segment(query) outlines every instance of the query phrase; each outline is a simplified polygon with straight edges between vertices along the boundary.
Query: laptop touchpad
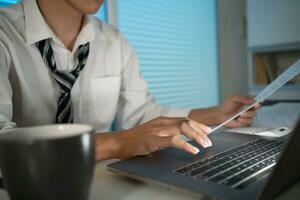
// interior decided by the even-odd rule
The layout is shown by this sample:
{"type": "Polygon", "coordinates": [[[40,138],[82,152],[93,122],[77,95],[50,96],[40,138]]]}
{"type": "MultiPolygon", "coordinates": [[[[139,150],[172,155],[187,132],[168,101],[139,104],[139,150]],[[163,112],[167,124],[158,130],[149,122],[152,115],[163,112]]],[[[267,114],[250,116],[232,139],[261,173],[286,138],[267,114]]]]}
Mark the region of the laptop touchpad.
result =
{"type": "Polygon", "coordinates": [[[248,135],[240,134],[225,132],[217,132],[219,133],[212,134],[210,137],[212,141],[213,145],[213,146],[205,149],[203,148],[198,144],[194,141],[190,141],[191,144],[199,148],[201,150],[200,151],[197,155],[193,155],[178,149],[172,148],[165,149],[157,152],[154,154],[159,155],[166,156],[174,158],[181,160],[189,161],[193,161],[201,159],[207,158],[216,154],[235,147],[250,141],[257,139],[257,137],[252,135],[248,135]]]}

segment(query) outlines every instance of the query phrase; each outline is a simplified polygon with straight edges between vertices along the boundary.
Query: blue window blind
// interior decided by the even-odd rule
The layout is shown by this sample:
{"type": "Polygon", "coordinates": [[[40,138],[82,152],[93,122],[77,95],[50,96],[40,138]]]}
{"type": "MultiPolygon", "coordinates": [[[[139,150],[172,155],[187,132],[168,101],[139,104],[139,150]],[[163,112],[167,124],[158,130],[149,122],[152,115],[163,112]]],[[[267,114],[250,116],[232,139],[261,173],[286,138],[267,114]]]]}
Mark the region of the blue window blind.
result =
{"type": "Polygon", "coordinates": [[[155,96],[157,101],[162,105],[173,107],[185,107],[190,108],[211,106],[217,104],[219,100],[218,73],[217,61],[216,6],[216,0],[150,0],[118,0],[117,4],[118,24],[121,31],[134,47],[139,58],[142,74],[148,82],[150,92],[155,96]]]}
{"type": "Polygon", "coordinates": [[[101,6],[99,10],[99,11],[94,15],[102,21],[105,22],[107,22],[107,4],[105,0],[102,6],[101,6]]]}
{"type": "Polygon", "coordinates": [[[20,1],[18,0],[0,0],[0,7],[5,7],[16,3],[20,1]]]}

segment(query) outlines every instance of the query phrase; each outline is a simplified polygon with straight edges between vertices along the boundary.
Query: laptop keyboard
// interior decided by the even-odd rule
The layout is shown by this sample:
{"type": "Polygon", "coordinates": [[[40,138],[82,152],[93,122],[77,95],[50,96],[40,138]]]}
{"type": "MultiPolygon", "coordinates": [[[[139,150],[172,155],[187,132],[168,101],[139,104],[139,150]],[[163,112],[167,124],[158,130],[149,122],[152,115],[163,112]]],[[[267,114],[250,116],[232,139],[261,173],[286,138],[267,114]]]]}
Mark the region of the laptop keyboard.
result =
{"type": "Polygon", "coordinates": [[[229,150],[225,151],[221,153],[206,159],[200,160],[189,164],[174,171],[176,173],[189,176],[207,181],[240,189],[247,185],[249,183],[253,181],[257,176],[262,174],[270,169],[275,165],[284,146],[284,141],[262,139],[258,139],[229,150]]]}

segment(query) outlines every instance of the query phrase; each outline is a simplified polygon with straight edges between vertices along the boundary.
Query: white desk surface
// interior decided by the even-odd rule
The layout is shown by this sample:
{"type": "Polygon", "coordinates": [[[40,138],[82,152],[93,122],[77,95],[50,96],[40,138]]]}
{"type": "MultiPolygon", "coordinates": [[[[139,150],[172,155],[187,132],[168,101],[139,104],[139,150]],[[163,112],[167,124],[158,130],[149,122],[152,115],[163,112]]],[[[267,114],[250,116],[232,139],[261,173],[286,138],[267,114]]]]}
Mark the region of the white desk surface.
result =
{"type": "MultiPolygon", "coordinates": [[[[113,161],[107,161],[99,163],[95,166],[94,179],[89,200],[103,200],[101,199],[110,200],[151,200],[155,199],[162,200],[203,200],[208,198],[197,195],[183,191],[168,188],[150,184],[140,182],[114,174],[106,170],[106,165],[113,161]]],[[[298,200],[300,195],[300,182],[299,182],[275,199],[277,200],[298,200]]],[[[0,189],[0,200],[9,200],[6,192],[0,189]]]]}
{"type": "MultiPolygon", "coordinates": [[[[204,199],[199,196],[183,191],[181,191],[155,185],[139,182],[110,172],[106,170],[106,165],[113,161],[107,161],[96,164],[94,174],[94,179],[89,200],[98,200],[102,199],[107,200],[151,200],[155,199],[164,200],[189,200],[204,199]]],[[[8,196],[6,192],[0,189],[0,200],[9,200],[8,196]]]]}

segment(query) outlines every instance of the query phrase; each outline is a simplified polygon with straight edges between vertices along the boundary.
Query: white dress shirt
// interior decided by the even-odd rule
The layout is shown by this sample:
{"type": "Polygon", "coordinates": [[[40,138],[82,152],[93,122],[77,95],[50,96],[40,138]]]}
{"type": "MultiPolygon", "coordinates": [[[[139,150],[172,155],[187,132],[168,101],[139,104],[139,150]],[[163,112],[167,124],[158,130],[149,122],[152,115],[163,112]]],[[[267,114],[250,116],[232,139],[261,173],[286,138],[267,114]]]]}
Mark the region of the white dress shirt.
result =
{"type": "Polygon", "coordinates": [[[81,31],[78,36],[72,52],[65,48],[62,42],[55,35],[47,24],[39,10],[35,0],[25,0],[13,7],[0,9],[0,129],[48,124],[54,123],[60,89],[43,61],[35,43],[46,38],[50,38],[58,70],[69,71],[75,68],[77,64],[73,54],[80,45],[90,41],[90,51],[86,65],[74,85],[71,92],[73,111],[74,123],[84,123],[92,125],[98,131],[102,132],[109,131],[114,120],[116,129],[127,129],[159,116],[174,116],[183,117],[187,116],[190,110],[184,109],[173,109],[162,107],[156,104],[154,98],[149,94],[147,84],[140,73],[138,61],[133,49],[117,30],[91,16],[87,16],[81,31]]]}

